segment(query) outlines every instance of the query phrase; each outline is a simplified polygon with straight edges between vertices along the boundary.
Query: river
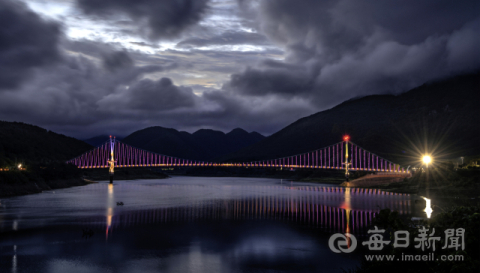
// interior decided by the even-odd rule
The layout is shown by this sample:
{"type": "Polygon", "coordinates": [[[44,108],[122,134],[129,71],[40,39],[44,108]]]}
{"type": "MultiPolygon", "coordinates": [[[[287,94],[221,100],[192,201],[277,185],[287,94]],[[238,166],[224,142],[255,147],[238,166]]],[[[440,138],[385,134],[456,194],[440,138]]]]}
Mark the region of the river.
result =
{"type": "Polygon", "coordinates": [[[382,207],[396,210],[405,215],[411,215],[412,211],[410,196],[387,193],[375,190],[347,189],[327,184],[300,183],[276,179],[248,178],[229,178],[183,177],[179,176],[166,179],[117,181],[112,185],[101,183],[0,200],[0,272],[225,272],[338,272],[354,268],[360,264],[361,250],[350,253],[333,253],[328,246],[328,240],[331,234],[348,232],[360,237],[365,235],[366,229],[374,216],[382,207]]]}

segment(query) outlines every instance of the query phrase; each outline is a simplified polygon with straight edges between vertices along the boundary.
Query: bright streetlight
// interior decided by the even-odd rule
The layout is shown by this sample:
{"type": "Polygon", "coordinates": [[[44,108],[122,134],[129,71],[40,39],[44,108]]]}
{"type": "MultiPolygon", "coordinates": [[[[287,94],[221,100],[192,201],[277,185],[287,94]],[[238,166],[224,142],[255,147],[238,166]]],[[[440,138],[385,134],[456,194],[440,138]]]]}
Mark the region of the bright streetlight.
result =
{"type": "Polygon", "coordinates": [[[428,169],[428,164],[431,163],[432,160],[430,156],[429,155],[425,155],[424,157],[423,155],[423,161],[426,165],[428,169]]]}

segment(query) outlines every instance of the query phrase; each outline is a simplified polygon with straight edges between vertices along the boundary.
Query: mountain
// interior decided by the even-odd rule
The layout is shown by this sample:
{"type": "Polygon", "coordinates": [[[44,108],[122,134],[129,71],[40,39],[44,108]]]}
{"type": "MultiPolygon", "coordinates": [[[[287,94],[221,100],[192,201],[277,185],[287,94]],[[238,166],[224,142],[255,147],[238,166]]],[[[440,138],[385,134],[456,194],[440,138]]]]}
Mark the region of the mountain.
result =
{"type": "Polygon", "coordinates": [[[92,146],[84,142],[74,138],[52,132],[37,126],[27,124],[18,122],[12,122],[0,121],[0,168],[9,165],[17,163],[38,163],[63,162],[79,155],[93,148],[92,146]]]}
{"type": "Polygon", "coordinates": [[[226,134],[222,132],[209,129],[200,129],[192,134],[178,130],[156,126],[143,129],[135,132],[124,138],[122,142],[138,148],[171,156],[196,160],[213,160],[220,157],[261,141],[265,137],[258,133],[254,132],[249,133],[242,129],[238,128],[226,134]]]}
{"type": "MultiPolygon", "coordinates": [[[[97,136],[84,140],[83,141],[92,146],[97,147],[103,144],[109,140],[110,136],[108,135],[101,135],[97,136]]],[[[116,139],[120,141],[123,140],[123,137],[120,137],[116,136],[116,139]]]]}
{"type": "Polygon", "coordinates": [[[327,146],[342,141],[342,135],[347,134],[351,136],[351,141],[370,151],[400,163],[408,163],[418,160],[422,152],[430,152],[437,158],[450,158],[480,154],[480,146],[477,139],[480,134],[480,72],[462,75],[440,81],[428,83],[399,95],[374,95],[347,101],[335,107],[298,120],[276,133],[255,144],[221,158],[224,161],[248,161],[262,159],[269,159],[298,154],[327,146]]]}

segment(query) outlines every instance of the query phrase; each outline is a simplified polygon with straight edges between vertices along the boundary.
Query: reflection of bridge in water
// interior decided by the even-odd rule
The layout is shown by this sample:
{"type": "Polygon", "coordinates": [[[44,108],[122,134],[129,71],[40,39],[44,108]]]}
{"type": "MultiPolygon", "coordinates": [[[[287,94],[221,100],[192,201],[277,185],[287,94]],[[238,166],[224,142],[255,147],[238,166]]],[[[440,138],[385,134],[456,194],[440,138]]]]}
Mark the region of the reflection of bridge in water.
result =
{"type": "MultiPolygon", "coordinates": [[[[358,234],[364,233],[379,210],[387,207],[402,214],[411,214],[410,196],[406,194],[397,194],[371,189],[353,189],[337,187],[326,187],[304,186],[299,187],[277,186],[225,186],[225,189],[233,194],[223,199],[215,199],[194,201],[187,205],[156,207],[129,210],[127,204],[123,207],[117,207],[114,196],[114,186],[109,184],[106,220],[104,216],[87,220],[89,226],[94,225],[98,228],[106,229],[107,235],[117,228],[125,228],[130,226],[159,223],[184,222],[224,220],[272,220],[311,226],[333,232],[346,232],[358,234]]],[[[175,191],[190,192],[204,191],[209,187],[198,185],[154,185],[165,191],[175,191]]],[[[129,190],[141,185],[128,184],[129,190]]]]}

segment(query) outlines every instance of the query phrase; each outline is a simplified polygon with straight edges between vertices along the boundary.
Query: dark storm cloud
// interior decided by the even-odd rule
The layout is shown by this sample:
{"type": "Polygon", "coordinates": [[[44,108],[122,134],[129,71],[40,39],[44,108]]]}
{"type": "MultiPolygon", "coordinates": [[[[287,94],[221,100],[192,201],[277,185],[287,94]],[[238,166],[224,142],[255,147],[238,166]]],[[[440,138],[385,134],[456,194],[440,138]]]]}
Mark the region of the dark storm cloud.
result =
{"type": "Polygon", "coordinates": [[[119,51],[115,48],[121,48],[120,45],[113,43],[108,43],[86,40],[75,40],[75,41],[63,39],[61,45],[64,49],[71,53],[80,54],[101,60],[104,67],[108,68],[107,62],[114,66],[114,62],[119,62],[120,66],[126,68],[131,66],[130,63],[134,65],[143,65],[141,66],[145,73],[150,72],[146,70],[166,71],[174,69],[180,66],[188,66],[188,64],[180,63],[180,59],[160,56],[153,58],[151,56],[137,52],[128,52],[124,50],[119,51]]]}
{"type": "Polygon", "coordinates": [[[345,2],[350,6],[344,8],[340,5],[337,10],[339,16],[347,19],[352,11],[365,9],[366,13],[357,13],[358,21],[363,22],[366,27],[372,29],[374,25],[381,27],[389,31],[395,40],[402,44],[410,45],[420,43],[430,36],[448,34],[460,28],[466,23],[476,19],[479,15],[480,5],[479,1],[459,0],[461,1],[438,0],[430,0],[424,1],[408,0],[404,1],[394,0],[381,1],[377,2],[367,1],[354,1],[350,0],[345,2]]]}
{"type": "Polygon", "coordinates": [[[226,51],[204,50],[192,49],[188,51],[189,52],[170,50],[164,52],[180,58],[175,58],[176,62],[181,62],[185,68],[188,64],[202,71],[206,71],[218,73],[218,75],[227,74],[222,76],[223,78],[228,77],[233,73],[237,73],[250,64],[259,62],[259,59],[264,59],[276,57],[280,57],[283,55],[283,51],[276,49],[268,49],[260,51],[246,51],[242,52],[234,51],[226,51]]]}
{"type": "Polygon", "coordinates": [[[117,12],[121,12],[132,18],[138,26],[139,32],[154,40],[162,38],[170,38],[178,36],[182,31],[199,22],[208,7],[207,0],[100,0],[77,0],[78,6],[86,13],[101,16],[111,16],[117,12]]]}
{"type": "Polygon", "coordinates": [[[109,95],[100,100],[97,104],[103,109],[110,109],[115,111],[116,109],[131,110],[140,110],[144,112],[154,111],[158,113],[163,111],[175,109],[182,107],[194,107],[196,97],[193,93],[191,88],[183,87],[174,85],[170,78],[162,78],[157,81],[155,81],[148,79],[144,79],[118,92],[109,95]]]}
{"type": "MultiPolygon", "coordinates": [[[[437,0],[416,1],[390,0],[385,1],[329,0],[324,1],[306,0],[293,1],[285,0],[276,1],[261,1],[259,21],[262,29],[269,37],[288,45],[294,45],[299,43],[307,48],[315,49],[317,54],[332,54],[337,58],[346,52],[357,50],[365,44],[367,38],[379,32],[383,35],[382,39],[395,41],[404,45],[412,45],[420,43],[429,37],[434,37],[449,34],[479,17],[480,2],[476,1],[464,0],[459,1],[437,0]]],[[[329,59],[328,55],[323,57],[329,59]]]]}
{"type": "Polygon", "coordinates": [[[297,67],[293,65],[288,65],[271,61],[269,61],[270,65],[263,69],[255,68],[248,68],[241,73],[231,75],[231,79],[224,88],[230,88],[241,94],[256,96],[263,96],[269,94],[275,94],[281,96],[285,96],[289,97],[298,95],[302,95],[302,93],[309,92],[312,88],[313,82],[312,78],[307,76],[301,67],[297,67]],[[278,63],[274,65],[272,65],[273,63],[278,63]]]}
{"type": "Polygon", "coordinates": [[[61,33],[59,25],[51,22],[47,22],[43,20],[36,14],[28,10],[23,3],[17,1],[5,0],[0,0],[0,89],[9,89],[18,87],[24,79],[30,76],[32,69],[37,68],[54,63],[59,60],[59,52],[57,48],[57,43],[61,33]]]}
{"type": "Polygon", "coordinates": [[[107,44],[105,43],[88,40],[71,40],[64,38],[61,42],[61,47],[70,52],[74,53],[78,53],[100,59],[104,58],[103,57],[112,53],[112,45],[107,44]]]}
{"type": "MultiPolygon", "coordinates": [[[[197,85],[191,85],[204,92],[204,96],[193,94],[192,87],[177,85],[162,73],[185,73],[181,69],[201,69],[225,72],[225,68],[221,69],[221,64],[208,65],[207,58],[220,59],[235,66],[254,60],[259,56],[272,56],[282,53],[277,51],[255,52],[231,52],[199,51],[185,52],[167,51],[153,57],[137,52],[127,52],[118,45],[86,40],[69,40],[58,32],[58,37],[51,44],[52,48],[62,48],[57,53],[56,62],[35,70],[28,78],[24,78],[22,86],[2,92],[0,102],[0,120],[19,121],[35,124],[58,132],[83,138],[106,132],[123,135],[148,126],[160,125],[187,130],[194,130],[207,127],[224,130],[230,130],[239,126],[252,130],[258,130],[265,133],[281,126],[289,116],[293,120],[290,114],[297,111],[302,102],[280,101],[273,99],[268,101],[240,96],[236,94],[197,85]],[[144,78],[148,76],[154,78],[163,77],[157,80],[144,78]],[[268,125],[263,124],[262,120],[269,120],[268,125]]],[[[37,16],[23,6],[19,6],[18,14],[22,15],[16,22],[20,26],[37,16]]],[[[36,26],[29,26],[39,31],[38,35],[49,39],[49,28],[43,29],[36,26]]],[[[38,44],[33,43],[31,48],[22,46],[18,48],[20,55],[27,54],[38,44]]],[[[17,70],[20,74],[30,70],[30,66],[17,70]]],[[[304,111],[300,115],[309,111],[307,107],[301,107],[304,111]]],[[[37,20],[37,26],[44,21],[37,20]]],[[[217,82],[210,82],[211,86],[217,82]]]]}
{"type": "Polygon", "coordinates": [[[9,71],[13,76],[9,79],[10,83],[1,94],[0,105],[0,119],[10,121],[23,121],[52,129],[57,128],[59,132],[77,134],[88,131],[82,126],[91,126],[114,117],[117,111],[106,112],[99,108],[98,102],[110,94],[120,91],[127,86],[137,83],[144,75],[174,69],[176,63],[168,62],[163,65],[155,65],[149,64],[135,67],[133,58],[126,51],[117,51],[110,45],[98,42],[88,41],[70,41],[63,37],[57,25],[40,20],[38,16],[25,6],[20,4],[1,0],[0,5],[0,14],[9,16],[0,16],[0,31],[2,39],[0,39],[0,71],[9,71]],[[12,78],[16,80],[15,85],[11,85],[12,78]],[[19,37],[11,37],[14,33],[19,37]],[[25,38],[21,35],[31,35],[25,38]],[[6,19],[11,19],[12,24],[6,19]]]}
{"type": "Polygon", "coordinates": [[[265,36],[257,33],[253,33],[240,31],[230,31],[220,34],[220,35],[207,38],[188,38],[178,43],[176,47],[185,48],[190,48],[207,46],[216,45],[270,45],[270,43],[265,36]]]}
{"type": "Polygon", "coordinates": [[[106,69],[112,71],[114,71],[120,69],[133,67],[134,63],[132,59],[130,57],[127,52],[121,51],[117,52],[115,52],[111,54],[104,56],[103,60],[103,64],[106,69]]]}
{"type": "Polygon", "coordinates": [[[262,96],[269,95],[310,98],[312,103],[320,110],[332,106],[352,97],[382,93],[398,93],[422,84],[428,81],[480,68],[480,26],[480,1],[407,1],[391,0],[385,1],[329,0],[323,1],[305,0],[249,1],[245,0],[240,2],[245,12],[256,14],[256,24],[259,31],[286,49],[285,64],[296,65],[297,69],[284,69],[277,67],[267,67],[263,64],[247,69],[242,73],[232,75],[230,82],[224,85],[225,90],[232,90],[240,94],[262,96]]]}
{"type": "MultiPolygon", "coordinates": [[[[111,115],[106,113],[96,104],[108,95],[120,92],[126,87],[137,82],[143,74],[162,71],[162,67],[156,66],[118,68],[114,73],[107,71],[101,66],[82,56],[64,56],[63,60],[47,69],[37,73],[16,92],[4,92],[0,101],[0,115],[9,120],[26,120],[35,124],[76,125],[88,125],[107,118],[111,115]]],[[[111,113],[115,113],[118,109],[113,109],[111,113]]]]}

